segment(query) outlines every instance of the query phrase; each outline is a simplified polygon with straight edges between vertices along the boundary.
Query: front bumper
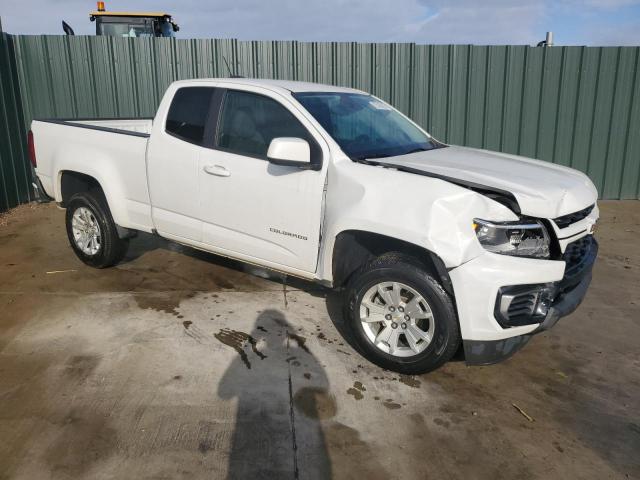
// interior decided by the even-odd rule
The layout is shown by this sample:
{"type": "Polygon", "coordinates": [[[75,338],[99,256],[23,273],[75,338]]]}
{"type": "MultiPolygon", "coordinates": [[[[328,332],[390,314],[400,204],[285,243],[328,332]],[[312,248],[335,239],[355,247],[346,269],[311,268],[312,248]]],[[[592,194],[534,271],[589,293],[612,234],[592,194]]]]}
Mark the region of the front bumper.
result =
{"type": "Polygon", "coordinates": [[[590,271],[574,289],[564,294],[553,303],[543,321],[530,334],[520,335],[497,341],[485,340],[462,340],[465,354],[465,360],[468,365],[487,365],[497,363],[510,357],[527,344],[533,335],[553,327],[561,317],[568,315],[577,308],[585,296],[592,277],[590,271]]]}
{"type": "Polygon", "coordinates": [[[583,300],[591,280],[593,267],[597,254],[598,246],[593,236],[590,235],[575,243],[582,246],[579,250],[568,248],[562,261],[548,261],[507,257],[503,260],[500,255],[484,255],[450,272],[455,292],[466,360],[467,364],[478,365],[496,363],[509,357],[529,342],[532,335],[551,328],[560,318],[573,312],[583,300]],[[544,316],[535,323],[506,328],[497,321],[494,308],[501,289],[506,285],[526,285],[543,284],[552,291],[552,300],[544,316]],[[490,265],[494,260],[498,265],[490,265]]]}
{"type": "Polygon", "coordinates": [[[555,325],[559,319],[570,314],[575,311],[585,297],[592,278],[591,269],[574,288],[569,291],[560,295],[552,305],[544,320],[533,333],[537,333],[549,329],[555,325]]]}

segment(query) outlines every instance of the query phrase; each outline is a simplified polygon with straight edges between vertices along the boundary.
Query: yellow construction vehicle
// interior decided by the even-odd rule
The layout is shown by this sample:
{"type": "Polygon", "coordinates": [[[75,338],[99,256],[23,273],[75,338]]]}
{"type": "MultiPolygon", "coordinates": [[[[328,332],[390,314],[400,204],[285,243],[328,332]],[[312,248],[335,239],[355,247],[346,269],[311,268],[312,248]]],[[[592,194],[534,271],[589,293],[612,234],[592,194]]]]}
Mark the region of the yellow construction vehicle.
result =
{"type": "MultiPolygon", "coordinates": [[[[163,12],[109,12],[105,10],[105,1],[97,1],[97,11],[90,12],[89,17],[91,21],[96,23],[96,35],[101,36],[144,37],[174,37],[179,27],[172,19],[170,14],[163,12]]],[[[68,35],[74,35],[73,29],[63,21],[63,30],[68,35]]]]}

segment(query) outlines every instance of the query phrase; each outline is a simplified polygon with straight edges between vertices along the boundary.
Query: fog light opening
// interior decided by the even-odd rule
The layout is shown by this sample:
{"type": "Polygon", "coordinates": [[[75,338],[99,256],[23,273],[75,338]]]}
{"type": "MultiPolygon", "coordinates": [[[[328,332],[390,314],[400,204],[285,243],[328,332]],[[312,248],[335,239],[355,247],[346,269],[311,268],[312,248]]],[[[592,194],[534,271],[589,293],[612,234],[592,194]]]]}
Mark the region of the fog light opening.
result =
{"type": "Polygon", "coordinates": [[[552,284],[538,284],[536,285],[522,285],[501,287],[497,295],[494,315],[499,324],[504,328],[508,328],[541,323],[547,315],[554,299],[555,290],[552,284]]]}

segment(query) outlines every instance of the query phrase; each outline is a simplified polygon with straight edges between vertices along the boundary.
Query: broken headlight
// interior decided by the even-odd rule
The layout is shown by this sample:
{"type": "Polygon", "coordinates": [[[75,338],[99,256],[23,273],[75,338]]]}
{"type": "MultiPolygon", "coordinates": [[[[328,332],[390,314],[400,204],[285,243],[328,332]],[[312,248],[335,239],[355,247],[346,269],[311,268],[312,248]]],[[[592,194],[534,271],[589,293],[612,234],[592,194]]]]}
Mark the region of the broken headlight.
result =
{"type": "Polygon", "coordinates": [[[544,226],[541,222],[533,220],[514,222],[492,222],[479,219],[474,219],[473,227],[480,244],[487,250],[494,253],[516,256],[540,258],[550,258],[550,243],[549,236],[544,226]]]}

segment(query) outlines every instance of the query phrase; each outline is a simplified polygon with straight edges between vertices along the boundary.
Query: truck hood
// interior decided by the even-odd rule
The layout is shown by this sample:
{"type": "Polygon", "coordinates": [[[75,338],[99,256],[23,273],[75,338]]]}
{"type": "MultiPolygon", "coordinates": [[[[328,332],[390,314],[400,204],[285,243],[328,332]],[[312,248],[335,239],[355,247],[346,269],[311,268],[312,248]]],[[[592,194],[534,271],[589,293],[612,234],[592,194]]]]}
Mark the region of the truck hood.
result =
{"type": "Polygon", "coordinates": [[[413,172],[459,181],[511,193],[517,201],[522,214],[542,218],[554,218],[581,210],[595,203],[597,199],[597,190],[589,178],[577,170],[551,163],[508,154],[456,146],[442,148],[400,156],[381,159],[379,163],[401,167],[413,172]]]}

